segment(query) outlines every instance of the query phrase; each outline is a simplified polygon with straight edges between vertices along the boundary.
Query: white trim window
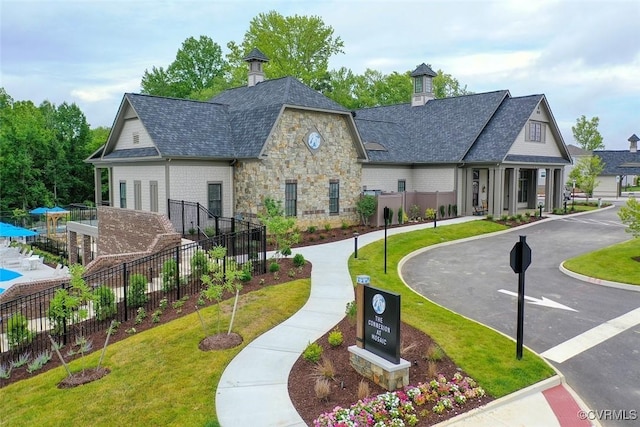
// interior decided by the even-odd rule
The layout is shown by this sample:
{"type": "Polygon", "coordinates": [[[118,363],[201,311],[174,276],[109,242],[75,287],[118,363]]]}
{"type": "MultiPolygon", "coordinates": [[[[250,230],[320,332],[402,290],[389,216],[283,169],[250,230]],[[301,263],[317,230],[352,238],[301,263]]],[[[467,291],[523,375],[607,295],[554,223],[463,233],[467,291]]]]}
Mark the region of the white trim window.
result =
{"type": "Polygon", "coordinates": [[[538,142],[545,143],[545,134],[546,128],[544,123],[536,121],[530,121],[528,124],[526,136],[526,140],[532,142],[538,142]]]}

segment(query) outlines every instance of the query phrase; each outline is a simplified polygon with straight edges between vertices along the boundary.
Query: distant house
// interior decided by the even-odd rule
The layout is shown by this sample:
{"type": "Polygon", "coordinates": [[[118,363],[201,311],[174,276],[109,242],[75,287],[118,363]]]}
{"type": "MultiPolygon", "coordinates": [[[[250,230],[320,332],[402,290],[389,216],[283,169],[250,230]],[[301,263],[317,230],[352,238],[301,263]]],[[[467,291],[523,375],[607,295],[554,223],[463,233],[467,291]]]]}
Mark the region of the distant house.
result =
{"type": "Polygon", "coordinates": [[[436,74],[424,63],[412,73],[414,92],[411,100],[404,104],[350,111],[291,77],[265,80],[261,65],[268,59],[255,48],[246,58],[249,68],[248,85],[226,91],[205,102],[126,93],[123,98],[106,144],[86,160],[95,166],[97,183],[105,173],[109,184],[108,200],[102,200],[99,185],[96,190],[96,202],[123,208],[167,212],[167,199],[187,200],[202,203],[213,215],[253,217],[259,213],[264,196],[282,201],[286,214],[296,217],[300,226],[357,222],[356,202],[365,189],[383,192],[447,192],[453,194],[459,215],[470,215],[484,200],[491,214],[515,213],[518,209],[535,208],[538,171],[546,171],[545,209],[550,210],[561,205],[564,183],[564,167],[572,161],[544,94],[514,97],[504,90],[434,100],[431,80],[436,74]]]}
{"type": "Polygon", "coordinates": [[[640,154],[638,153],[637,144],[640,139],[635,133],[628,140],[630,144],[629,150],[597,150],[593,152],[593,155],[600,157],[604,166],[604,170],[598,178],[599,183],[594,192],[594,197],[619,197],[625,185],[632,185],[635,177],[640,176],[640,154]]]}

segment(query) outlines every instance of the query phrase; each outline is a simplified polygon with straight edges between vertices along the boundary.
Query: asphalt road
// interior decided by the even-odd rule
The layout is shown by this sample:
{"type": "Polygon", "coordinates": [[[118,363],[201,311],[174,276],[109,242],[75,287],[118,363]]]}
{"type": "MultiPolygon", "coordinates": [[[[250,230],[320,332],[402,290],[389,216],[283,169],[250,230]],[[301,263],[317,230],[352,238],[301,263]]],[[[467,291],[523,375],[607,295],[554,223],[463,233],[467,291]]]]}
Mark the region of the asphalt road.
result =
{"type": "MultiPolygon", "coordinates": [[[[629,239],[631,235],[625,232],[614,208],[582,215],[542,222],[507,233],[436,248],[414,256],[402,266],[402,275],[409,286],[436,303],[496,329],[515,339],[517,326],[517,303],[518,277],[510,267],[510,250],[523,234],[532,251],[532,262],[525,274],[525,295],[537,299],[546,298],[574,310],[537,305],[532,300],[525,303],[524,344],[538,353],[542,353],[602,324],[640,308],[640,292],[612,288],[586,283],[572,278],[559,271],[559,264],[566,259],[629,239]]],[[[623,426],[640,425],[640,324],[634,326],[595,345],[593,335],[587,335],[585,340],[593,346],[561,362],[548,360],[565,375],[568,383],[593,410],[623,410],[626,420],[600,419],[602,426],[623,426]],[[637,420],[629,420],[633,415],[636,410],[637,420]]]]}

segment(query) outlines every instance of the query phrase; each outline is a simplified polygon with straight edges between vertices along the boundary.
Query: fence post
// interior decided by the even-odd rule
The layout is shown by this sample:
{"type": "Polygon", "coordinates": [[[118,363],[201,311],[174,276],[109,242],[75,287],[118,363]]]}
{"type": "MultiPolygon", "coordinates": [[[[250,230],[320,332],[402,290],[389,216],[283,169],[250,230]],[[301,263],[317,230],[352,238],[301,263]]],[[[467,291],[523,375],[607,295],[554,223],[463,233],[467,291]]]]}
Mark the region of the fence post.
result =
{"type": "Polygon", "coordinates": [[[127,278],[128,274],[127,269],[127,262],[123,263],[123,276],[122,274],[123,283],[124,299],[123,297],[124,305],[124,321],[128,321],[128,302],[127,298],[128,290],[128,282],[127,278]]]}
{"type": "Polygon", "coordinates": [[[181,203],[181,213],[182,231],[182,236],[185,236],[185,213],[184,200],[182,200],[181,203]]]}
{"type": "Polygon", "coordinates": [[[266,274],[267,270],[267,261],[266,257],[267,247],[267,234],[266,225],[264,225],[260,228],[262,228],[262,239],[263,265],[262,274],[266,274]]]}
{"type": "MultiPolygon", "coordinates": [[[[196,212],[197,216],[197,231],[198,237],[200,234],[201,227],[200,214],[201,206],[199,202],[197,202],[197,208],[196,212]]],[[[199,237],[198,238],[199,240],[199,237]]]]}
{"type": "Polygon", "coordinates": [[[217,237],[220,233],[219,226],[219,216],[214,216],[215,222],[215,233],[217,237]]]}
{"type": "Polygon", "coordinates": [[[171,220],[171,199],[167,199],[167,204],[168,210],[167,208],[168,214],[168,219],[171,220]]]}
{"type": "Polygon", "coordinates": [[[177,297],[178,301],[181,298],[180,293],[180,282],[181,262],[180,251],[181,247],[177,245],[176,250],[176,254],[175,254],[177,269],[177,274],[175,279],[176,281],[177,297]]]}

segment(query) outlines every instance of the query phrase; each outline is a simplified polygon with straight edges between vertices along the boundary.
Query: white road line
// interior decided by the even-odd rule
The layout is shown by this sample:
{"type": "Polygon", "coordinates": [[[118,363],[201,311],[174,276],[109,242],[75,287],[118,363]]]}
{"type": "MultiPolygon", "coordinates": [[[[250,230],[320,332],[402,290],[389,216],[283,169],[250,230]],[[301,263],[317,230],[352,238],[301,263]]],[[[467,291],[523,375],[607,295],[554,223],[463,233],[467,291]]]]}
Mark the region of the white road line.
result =
{"type": "Polygon", "coordinates": [[[640,307],[625,314],[610,320],[556,346],[540,354],[545,358],[556,362],[561,363],[601,343],[614,336],[640,324],[640,307]]]}

